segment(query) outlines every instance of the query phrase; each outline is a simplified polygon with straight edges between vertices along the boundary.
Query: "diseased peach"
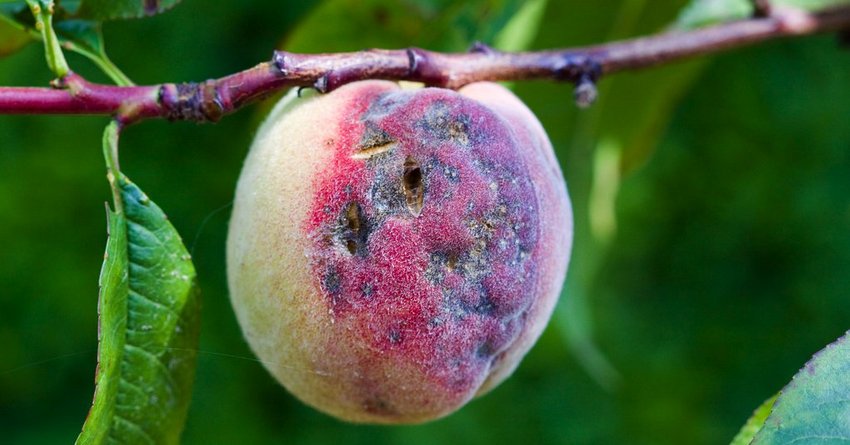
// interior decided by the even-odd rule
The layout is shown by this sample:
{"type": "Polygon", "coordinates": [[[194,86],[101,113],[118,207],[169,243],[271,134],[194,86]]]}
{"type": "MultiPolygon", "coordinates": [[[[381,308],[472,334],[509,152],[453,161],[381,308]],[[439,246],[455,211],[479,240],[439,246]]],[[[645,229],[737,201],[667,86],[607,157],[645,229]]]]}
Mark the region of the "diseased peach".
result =
{"type": "Polygon", "coordinates": [[[275,378],[306,404],[350,422],[417,423],[445,416],[505,380],[543,331],[562,287],[570,251],[572,223],[566,188],[549,140],[537,119],[510,91],[493,83],[475,83],[456,91],[434,88],[407,89],[389,81],[364,81],[346,85],[329,94],[305,99],[291,94],[281,101],[259,130],[239,179],[227,245],[228,277],[233,307],[249,344],[275,378]]]}

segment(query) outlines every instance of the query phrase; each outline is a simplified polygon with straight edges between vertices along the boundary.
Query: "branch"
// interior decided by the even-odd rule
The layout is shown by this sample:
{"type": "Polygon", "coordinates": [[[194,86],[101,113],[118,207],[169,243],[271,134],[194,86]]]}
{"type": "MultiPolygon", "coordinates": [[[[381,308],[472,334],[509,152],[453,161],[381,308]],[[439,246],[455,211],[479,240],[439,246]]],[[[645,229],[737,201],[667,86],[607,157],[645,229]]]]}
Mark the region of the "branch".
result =
{"type": "Polygon", "coordinates": [[[409,80],[446,88],[458,88],[471,82],[543,79],[572,82],[577,85],[576,98],[580,105],[589,103],[595,95],[594,83],[602,76],[622,71],[638,69],[785,37],[809,35],[850,28],[850,6],[813,13],[793,9],[771,8],[769,16],[752,18],[687,32],[674,32],[590,47],[560,50],[512,53],[499,52],[479,43],[468,53],[439,53],[416,48],[397,50],[371,50],[348,53],[324,54],[298,54],[276,50],[271,61],[232,75],[199,83],[170,83],[150,86],[122,87],[90,83],[72,72],[53,84],[53,88],[0,87],[0,114],[97,114],[114,115],[123,125],[147,118],[166,118],[171,120],[214,121],[248,104],[288,87],[311,87],[325,93],[349,82],[366,79],[409,80]]]}

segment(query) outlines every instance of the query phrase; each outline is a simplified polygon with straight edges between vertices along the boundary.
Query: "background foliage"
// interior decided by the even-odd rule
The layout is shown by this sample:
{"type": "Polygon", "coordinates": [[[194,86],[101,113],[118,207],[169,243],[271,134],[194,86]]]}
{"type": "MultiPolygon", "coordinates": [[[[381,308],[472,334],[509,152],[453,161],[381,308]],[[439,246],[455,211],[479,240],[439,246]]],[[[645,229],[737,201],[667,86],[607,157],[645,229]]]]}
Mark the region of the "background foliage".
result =
{"type": "MultiPolygon", "coordinates": [[[[241,163],[264,106],[246,110],[210,126],[151,121],[128,129],[121,141],[123,169],[166,211],[194,256],[204,304],[198,372],[184,443],[389,443],[484,442],[709,444],[728,442],[754,408],[781,388],[811,355],[850,328],[850,174],[850,52],[838,50],[834,37],[817,37],[771,44],[708,59],[605,80],[601,100],[588,111],[577,111],[571,102],[571,87],[545,82],[519,83],[515,89],[543,121],[555,144],[576,206],[577,241],[568,286],[555,320],[513,378],[488,395],[442,421],[414,427],[374,427],[345,425],[305,407],[280,388],[255,360],[240,335],[227,298],[223,249],[230,203],[241,163]]],[[[95,361],[97,280],[105,239],[103,204],[109,197],[99,145],[104,118],[1,116],[0,131],[0,430],[12,444],[69,443],[76,437],[90,405],[95,361]]],[[[243,69],[269,57],[273,45],[303,52],[414,45],[440,50],[462,50],[473,38],[492,42],[519,1],[367,0],[207,2],[186,0],[169,13],[142,20],[105,24],[104,32],[111,59],[138,83],[203,79],[243,69]]],[[[572,46],[655,32],[675,22],[685,1],[601,0],[594,2],[549,2],[536,37],[525,35],[535,48],[572,46]]],[[[0,85],[44,85],[49,79],[41,47],[35,44],[0,60],[0,85]]],[[[108,81],[79,55],[68,55],[72,67],[93,80],[108,81]]]]}

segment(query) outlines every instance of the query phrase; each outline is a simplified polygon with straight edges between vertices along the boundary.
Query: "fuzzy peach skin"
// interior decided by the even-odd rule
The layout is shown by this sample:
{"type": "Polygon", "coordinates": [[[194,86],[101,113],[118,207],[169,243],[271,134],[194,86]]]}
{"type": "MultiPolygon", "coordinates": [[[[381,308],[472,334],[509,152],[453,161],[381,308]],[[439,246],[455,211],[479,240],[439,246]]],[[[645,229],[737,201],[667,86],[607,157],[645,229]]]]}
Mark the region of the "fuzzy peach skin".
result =
{"type": "Polygon", "coordinates": [[[418,423],[445,416],[499,384],[510,375],[545,328],[562,287],[570,251],[572,231],[571,211],[565,184],[549,140],[537,119],[510,91],[494,83],[476,83],[455,91],[433,88],[408,89],[387,81],[365,81],[350,84],[322,97],[298,98],[292,93],[282,100],[259,130],[239,178],[227,246],[228,278],[232,303],[248,343],[274,377],[303,402],[347,421],[375,423],[418,423]]]}

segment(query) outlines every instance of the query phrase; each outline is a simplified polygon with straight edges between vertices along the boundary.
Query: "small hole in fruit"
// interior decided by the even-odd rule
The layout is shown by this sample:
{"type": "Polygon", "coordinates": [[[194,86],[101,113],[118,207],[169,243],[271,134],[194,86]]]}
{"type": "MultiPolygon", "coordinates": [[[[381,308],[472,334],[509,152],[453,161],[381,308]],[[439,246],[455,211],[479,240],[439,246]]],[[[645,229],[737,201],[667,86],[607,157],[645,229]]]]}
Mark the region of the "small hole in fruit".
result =
{"type": "Polygon", "coordinates": [[[410,157],[405,160],[402,182],[403,189],[408,209],[414,216],[419,216],[423,205],[424,195],[423,177],[419,163],[410,157]]]}
{"type": "Polygon", "coordinates": [[[362,211],[357,202],[352,202],[345,208],[344,217],[344,232],[342,238],[346,248],[352,255],[358,252],[359,244],[365,241],[365,230],[362,211]]]}
{"type": "Polygon", "coordinates": [[[360,212],[359,205],[355,202],[351,202],[348,206],[346,210],[346,218],[348,227],[351,232],[355,235],[359,233],[361,225],[360,216],[360,212]]]}

